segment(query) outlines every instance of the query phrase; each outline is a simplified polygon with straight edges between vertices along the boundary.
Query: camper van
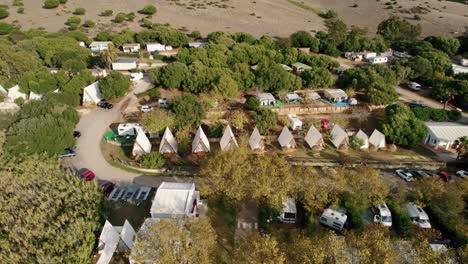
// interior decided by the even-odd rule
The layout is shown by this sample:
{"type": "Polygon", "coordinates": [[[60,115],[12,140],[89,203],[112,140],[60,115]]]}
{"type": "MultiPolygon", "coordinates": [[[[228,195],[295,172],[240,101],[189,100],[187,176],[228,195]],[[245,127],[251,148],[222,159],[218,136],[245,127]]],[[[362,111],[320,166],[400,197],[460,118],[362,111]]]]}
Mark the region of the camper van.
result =
{"type": "Polygon", "coordinates": [[[296,114],[289,114],[287,115],[290,122],[290,126],[292,130],[298,130],[302,129],[303,123],[297,116],[296,114]]]}
{"type": "Polygon", "coordinates": [[[382,204],[378,204],[374,205],[373,210],[375,215],[374,216],[374,223],[381,223],[383,226],[390,227],[392,226],[392,218],[391,213],[389,209],[385,203],[380,203],[382,204]]]}
{"type": "Polygon", "coordinates": [[[137,134],[137,130],[142,129],[143,129],[142,125],[137,123],[123,123],[118,125],[118,135],[121,136],[136,136],[137,134]]]}
{"type": "Polygon", "coordinates": [[[319,221],[321,223],[336,230],[341,231],[343,228],[345,224],[347,219],[347,215],[344,213],[328,208],[322,213],[322,214],[319,221]]]}
{"type": "Polygon", "coordinates": [[[421,228],[431,228],[431,224],[430,224],[428,215],[426,213],[420,206],[416,205],[413,203],[409,203],[408,202],[407,207],[408,214],[413,223],[417,225],[421,228]]]}
{"type": "Polygon", "coordinates": [[[297,219],[297,213],[296,202],[294,199],[290,198],[283,200],[283,208],[279,217],[279,220],[284,223],[296,223],[297,219]]]}

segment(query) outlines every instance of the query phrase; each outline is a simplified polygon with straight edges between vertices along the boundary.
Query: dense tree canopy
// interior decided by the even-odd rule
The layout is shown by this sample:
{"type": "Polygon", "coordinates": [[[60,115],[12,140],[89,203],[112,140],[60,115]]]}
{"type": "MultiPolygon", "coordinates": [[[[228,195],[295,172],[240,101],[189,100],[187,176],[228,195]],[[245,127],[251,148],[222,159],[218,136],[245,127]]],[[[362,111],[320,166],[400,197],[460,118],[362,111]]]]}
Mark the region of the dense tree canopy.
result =
{"type": "Polygon", "coordinates": [[[430,36],[424,39],[424,40],[432,44],[433,47],[444,52],[448,55],[450,56],[455,54],[458,50],[460,46],[460,43],[458,39],[450,37],[438,36],[430,36]]]}
{"type": "Polygon", "coordinates": [[[202,103],[194,96],[189,94],[185,94],[175,98],[171,104],[171,108],[175,115],[175,126],[179,129],[184,128],[188,126],[198,126],[201,124],[201,120],[205,117],[206,112],[204,107],[202,103]]]}
{"type": "Polygon", "coordinates": [[[99,87],[103,97],[108,100],[119,97],[125,95],[129,88],[131,84],[130,78],[120,73],[114,71],[99,81],[99,87]]]}
{"type": "Polygon", "coordinates": [[[414,39],[418,37],[421,33],[421,25],[413,25],[407,21],[397,16],[392,16],[386,20],[382,21],[378,26],[377,33],[381,35],[385,38],[392,41],[403,39],[414,39]]]}

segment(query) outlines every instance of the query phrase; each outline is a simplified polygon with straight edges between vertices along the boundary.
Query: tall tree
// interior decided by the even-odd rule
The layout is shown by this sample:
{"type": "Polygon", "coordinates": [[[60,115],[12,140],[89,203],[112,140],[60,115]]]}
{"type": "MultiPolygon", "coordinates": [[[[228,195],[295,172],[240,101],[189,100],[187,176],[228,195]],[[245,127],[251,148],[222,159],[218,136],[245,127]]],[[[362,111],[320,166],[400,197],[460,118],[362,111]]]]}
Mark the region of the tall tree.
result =
{"type": "Polygon", "coordinates": [[[240,263],[261,264],[281,264],[286,263],[286,258],[284,252],[281,251],[278,241],[274,237],[267,235],[266,237],[262,237],[257,233],[255,233],[240,243],[240,246],[236,250],[234,257],[236,263],[240,263]]]}
{"type": "Polygon", "coordinates": [[[413,25],[407,21],[397,16],[392,16],[386,20],[382,21],[378,26],[377,33],[381,35],[386,39],[391,41],[402,40],[412,40],[418,37],[421,33],[421,25],[413,25]]]}
{"type": "Polygon", "coordinates": [[[458,138],[455,142],[457,153],[457,159],[460,159],[465,156],[468,151],[468,136],[464,136],[459,138],[458,138]]]}
{"type": "Polygon", "coordinates": [[[125,95],[129,88],[130,88],[131,82],[129,77],[122,74],[114,71],[99,81],[99,87],[103,97],[108,100],[110,100],[125,95]]]}

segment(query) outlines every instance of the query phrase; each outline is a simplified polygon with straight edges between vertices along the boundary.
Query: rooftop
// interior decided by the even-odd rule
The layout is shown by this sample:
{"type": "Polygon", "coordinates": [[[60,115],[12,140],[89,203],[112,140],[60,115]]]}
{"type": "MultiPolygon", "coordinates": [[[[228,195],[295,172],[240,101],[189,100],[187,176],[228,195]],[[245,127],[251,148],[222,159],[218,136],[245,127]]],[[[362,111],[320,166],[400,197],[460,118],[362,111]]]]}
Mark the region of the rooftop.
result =
{"type": "Polygon", "coordinates": [[[115,63],[135,63],[139,60],[136,58],[119,58],[114,61],[112,62],[115,63]]]}
{"type": "Polygon", "coordinates": [[[463,136],[468,136],[468,126],[461,124],[453,122],[426,122],[426,125],[431,133],[438,138],[441,139],[449,141],[453,141],[463,136]]]}

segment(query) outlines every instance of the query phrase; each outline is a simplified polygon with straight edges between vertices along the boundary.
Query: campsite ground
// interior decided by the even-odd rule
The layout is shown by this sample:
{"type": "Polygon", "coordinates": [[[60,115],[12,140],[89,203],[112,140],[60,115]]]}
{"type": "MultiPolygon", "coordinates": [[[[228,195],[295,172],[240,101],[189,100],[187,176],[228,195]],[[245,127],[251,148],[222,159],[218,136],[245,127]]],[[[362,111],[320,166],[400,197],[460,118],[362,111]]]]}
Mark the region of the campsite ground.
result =
{"type": "Polygon", "coordinates": [[[375,32],[377,25],[391,14],[396,14],[421,24],[423,28],[423,35],[433,34],[449,35],[455,32],[462,33],[468,24],[468,5],[446,1],[424,0],[401,0],[392,5],[386,5],[386,1],[338,0],[262,0],[251,1],[217,0],[213,1],[203,0],[198,1],[192,0],[90,0],[70,1],[56,9],[43,9],[41,0],[23,0],[24,6],[24,14],[17,13],[18,7],[11,7],[12,0],[0,0],[0,4],[10,5],[10,16],[4,21],[13,22],[23,28],[42,28],[52,31],[57,31],[66,27],[65,22],[71,16],[74,9],[78,7],[86,8],[86,14],[82,17],[82,21],[90,19],[98,23],[92,31],[132,29],[137,30],[141,29],[137,21],[144,17],[138,13],[134,22],[127,22],[119,24],[111,22],[115,15],[120,12],[128,13],[137,11],[147,4],[153,4],[159,8],[157,14],[150,19],[154,22],[168,24],[177,28],[190,31],[197,30],[205,34],[215,31],[239,31],[246,32],[259,36],[266,34],[273,36],[284,37],[298,30],[315,31],[324,29],[323,19],[317,15],[320,11],[335,10],[347,24],[368,27],[371,33],[375,32]],[[102,10],[113,10],[114,16],[110,17],[99,16],[102,10]],[[415,19],[415,15],[419,16],[420,20],[415,19]]]}

